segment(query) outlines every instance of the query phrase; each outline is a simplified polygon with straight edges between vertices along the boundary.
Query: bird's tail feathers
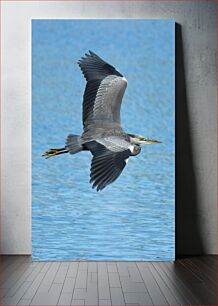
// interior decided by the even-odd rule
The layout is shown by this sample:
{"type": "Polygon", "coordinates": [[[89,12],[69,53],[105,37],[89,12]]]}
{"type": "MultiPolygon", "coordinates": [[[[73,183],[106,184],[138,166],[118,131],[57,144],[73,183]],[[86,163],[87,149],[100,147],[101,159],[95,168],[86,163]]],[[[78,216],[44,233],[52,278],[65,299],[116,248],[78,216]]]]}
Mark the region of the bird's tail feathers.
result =
{"type": "Polygon", "coordinates": [[[70,154],[74,154],[79,152],[83,150],[83,147],[80,142],[80,136],[71,134],[69,134],[66,140],[66,142],[65,146],[67,150],[68,150],[70,154]]]}

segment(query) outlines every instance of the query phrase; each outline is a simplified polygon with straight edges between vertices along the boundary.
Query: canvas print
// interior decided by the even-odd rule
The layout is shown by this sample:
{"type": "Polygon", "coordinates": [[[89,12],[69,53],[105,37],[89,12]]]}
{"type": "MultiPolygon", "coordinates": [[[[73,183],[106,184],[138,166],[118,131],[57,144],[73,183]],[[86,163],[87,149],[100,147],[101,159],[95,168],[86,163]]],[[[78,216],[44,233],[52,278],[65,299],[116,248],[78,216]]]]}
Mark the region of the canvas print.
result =
{"type": "Polygon", "coordinates": [[[171,20],[134,20],[32,20],[32,189],[32,260],[173,260],[175,256],[175,22],[171,20]]]}

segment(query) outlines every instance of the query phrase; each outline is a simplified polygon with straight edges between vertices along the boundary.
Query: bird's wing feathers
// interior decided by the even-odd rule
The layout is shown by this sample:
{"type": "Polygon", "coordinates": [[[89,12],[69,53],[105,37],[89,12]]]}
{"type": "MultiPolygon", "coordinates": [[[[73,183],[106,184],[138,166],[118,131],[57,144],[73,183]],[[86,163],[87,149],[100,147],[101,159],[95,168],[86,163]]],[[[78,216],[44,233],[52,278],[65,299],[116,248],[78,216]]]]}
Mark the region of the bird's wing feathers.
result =
{"type": "Polygon", "coordinates": [[[104,189],[108,185],[110,184],[118,178],[125,166],[130,155],[131,155],[131,150],[123,148],[121,152],[121,147],[117,148],[117,150],[111,151],[105,146],[101,144],[96,141],[90,141],[92,142],[86,143],[86,145],[93,155],[91,166],[91,170],[90,177],[91,177],[90,182],[94,184],[92,186],[93,188],[97,187],[97,191],[104,189]]]}
{"type": "Polygon", "coordinates": [[[90,54],[85,54],[85,57],[82,57],[78,62],[79,65],[82,71],[87,82],[91,80],[100,79],[101,79],[109,75],[116,75],[122,77],[124,76],[118,72],[114,67],[103,60],[97,55],[93,52],[89,51],[90,54]]]}
{"type": "Polygon", "coordinates": [[[78,63],[82,71],[87,82],[83,98],[83,122],[84,128],[83,139],[92,139],[92,141],[86,141],[85,144],[86,148],[91,151],[93,156],[91,166],[90,181],[97,190],[101,190],[118,178],[125,166],[128,158],[131,154],[131,147],[130,143],[119,137],[115,136],[109,136],[108,130],[123,133],[120,124],[120,109],[123,95],[127,85],[126,79],[112,66],[90,51],[90,54],[86,54],[78,63]]]}
{"type": "Polygon", "coordinates": [[[120,124],[120,108],[122,100],[123,95],[127,86],[127,82],[125,78],[112,66],[104,61],[90,50],[90,54],[86,54],[78,63],[87,81],[87,82],[83,98],[83,120],[84,128],[87,129],[91,126],[100,127],[106,127],[120,124]]]}

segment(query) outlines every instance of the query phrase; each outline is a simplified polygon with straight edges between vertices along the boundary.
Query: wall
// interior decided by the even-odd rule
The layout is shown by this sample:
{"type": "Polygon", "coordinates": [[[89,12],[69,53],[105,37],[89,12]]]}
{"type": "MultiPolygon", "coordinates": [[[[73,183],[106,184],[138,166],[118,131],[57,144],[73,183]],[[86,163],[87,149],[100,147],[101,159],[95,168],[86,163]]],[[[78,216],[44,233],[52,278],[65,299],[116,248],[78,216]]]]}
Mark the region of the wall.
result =
{"type": "Polygon", "coordinates": [[[78,1],[74,2],[68,1],[53,2],[49,1],[2,1],[2,31],[1,35],[2,45],[2,92],[1,96],[2,106],[2,198],[1,211],[2,241],[1,250],[3,254],[31,254],[31,248],[31,18],[144,18],[153,19],[174,19],[177,23],[176,39],[177,53],[176,75],[177,83],[177,149],[177,199],[176,216],[177,254],[197,254],[201,253],[212,254],[217,253],[216,238],[216,185],[216,146],[217,142],[216,131],[216,23],[216,1],[210,1],[110,1],[78,1]]]}

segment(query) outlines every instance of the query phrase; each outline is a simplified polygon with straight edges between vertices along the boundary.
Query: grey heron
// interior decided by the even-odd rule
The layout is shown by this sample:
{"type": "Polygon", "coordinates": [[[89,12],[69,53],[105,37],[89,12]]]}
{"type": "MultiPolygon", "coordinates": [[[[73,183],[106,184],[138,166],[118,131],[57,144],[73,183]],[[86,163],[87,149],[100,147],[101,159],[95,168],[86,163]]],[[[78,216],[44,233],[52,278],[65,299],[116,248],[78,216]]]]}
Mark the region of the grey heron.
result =
{"type": "Polygon", "coordinates": [[[90,183],[92,183],[92,188],[96,187],[97,191],[104,189],[108,185],[115,181],[120,175],[127,163],[129,157],[138,155],[141,150],[140,144],[156,144],[161,143],[157,140],[146,138],[140,135],[125,133],[121,126],[120,119],[120,110],[123,96],[127,85],[127,81],[122,74],[117,71],[113,66],[106,62],[93,52],[89,51],[90,52],[80,59],[78,63],[87,82],[83,98],[83,132],[81,136],[72,134],[68,135],[64,147],[56,149],[50,149],[42,155],[48,158],[65,153],[75,154],[81,151],[87,150],[91,152],[92,156],[90,176],[90,183]]]}

